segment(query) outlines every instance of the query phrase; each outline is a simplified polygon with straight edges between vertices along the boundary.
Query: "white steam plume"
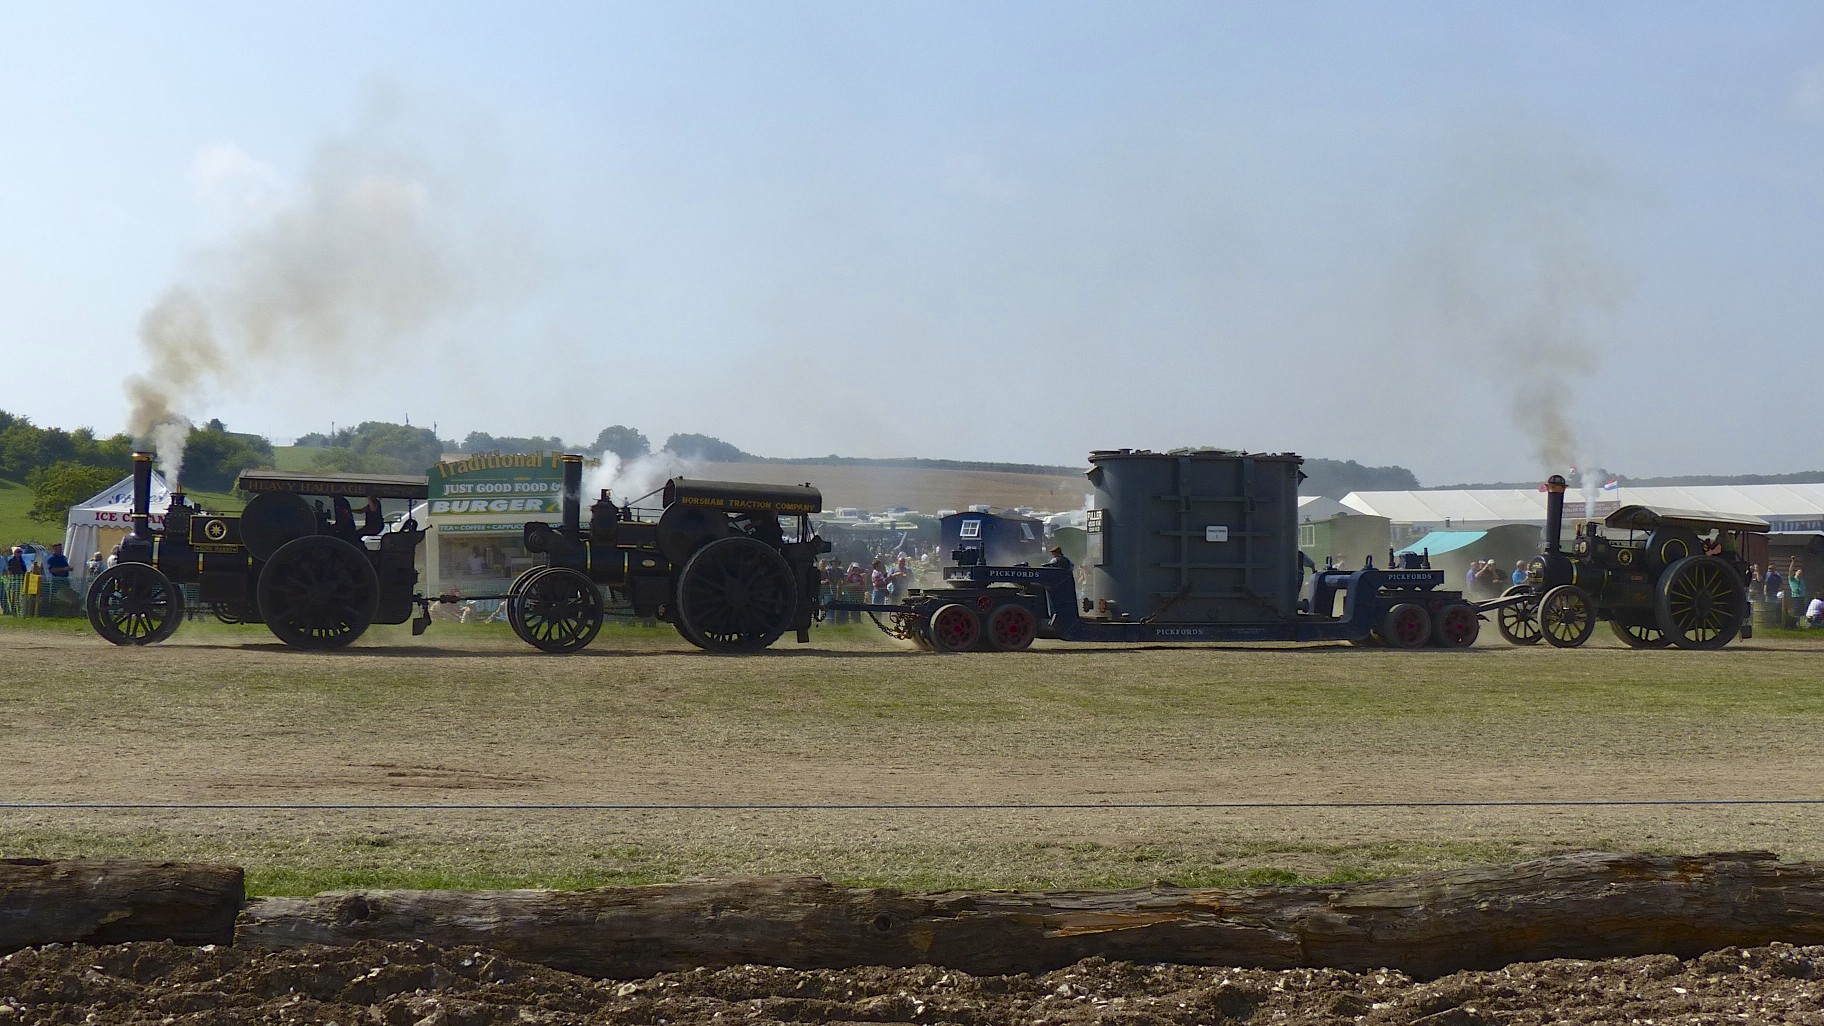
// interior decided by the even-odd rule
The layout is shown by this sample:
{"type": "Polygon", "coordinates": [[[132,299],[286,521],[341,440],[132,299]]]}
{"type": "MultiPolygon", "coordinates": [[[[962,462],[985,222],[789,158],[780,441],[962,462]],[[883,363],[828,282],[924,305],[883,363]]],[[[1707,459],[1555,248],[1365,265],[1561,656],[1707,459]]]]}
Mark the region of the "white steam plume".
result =
{"type": "MultiPolygon", "coordinates": [[[[410,366],[425,330],[520,276],[496,273],[511,249],[510,236],[473,191],[441,170],[428,141],[415,133],[396,97],[378,94],[351,131],[320,144],[296,188],[270,202],[210,251],[142,317],[139,334],[148,361],[145,373],[128,378],[129,430],[138,440],[156,442],[165,471],[175,479],[191,411],[226,385],[258,390],[284,387],[301,373],[317,383],[339,380],[358,364],[410,366]]],[[[205,163],[218,178],[220,161],[199,161],[199,176],[205,163]]]]}
{"type": "Polygon", "coordinates": [[[1617,307],[1628,291],[1628,278],[1604,252],[1598,238],[1605,214],[1622,201],[1617,185],[1595,158],[1568,139],[1539,132],[1518,132],[1464,151],[1447,172],[1451,175],[1426,209],[1410,274],[1423,306],[1435,317],[1449,355],[1466,367],[1480,367],[1493,377],[1492,386],[1506,394],[1514,424],[1530,439],[1537,459],[1548,472],[1561,472],[1577,460],[1579,444],[1573,414],[1579,383],[1599,365],[1600,347],[1593,339],[1595,322],[1617,307]]]}
{"type": "Polygon", "coordinates": [[[632,502],[661,487],[672,477],[689,476],[694,472],[692,464],[668,449],[626,461],[613,452],[601,453],[599,465],[586,472],[583,485],[583,501],[585,506],[600,494],[602,489],[608,489],[616,503],[632,502]]]}

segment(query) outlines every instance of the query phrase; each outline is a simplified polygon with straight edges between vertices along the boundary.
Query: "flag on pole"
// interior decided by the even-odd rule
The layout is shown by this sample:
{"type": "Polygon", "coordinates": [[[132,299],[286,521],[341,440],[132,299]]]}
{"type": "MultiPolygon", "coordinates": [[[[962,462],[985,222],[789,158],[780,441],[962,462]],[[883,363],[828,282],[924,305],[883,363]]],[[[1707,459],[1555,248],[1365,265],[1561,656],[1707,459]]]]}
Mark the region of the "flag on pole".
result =
{"type": "Polygon", "coordinates": [[[1602,485],[1601,489],[1607,491],[1617,490],[1620,486],[1619,478],[1611,478],[1602,485]]]}

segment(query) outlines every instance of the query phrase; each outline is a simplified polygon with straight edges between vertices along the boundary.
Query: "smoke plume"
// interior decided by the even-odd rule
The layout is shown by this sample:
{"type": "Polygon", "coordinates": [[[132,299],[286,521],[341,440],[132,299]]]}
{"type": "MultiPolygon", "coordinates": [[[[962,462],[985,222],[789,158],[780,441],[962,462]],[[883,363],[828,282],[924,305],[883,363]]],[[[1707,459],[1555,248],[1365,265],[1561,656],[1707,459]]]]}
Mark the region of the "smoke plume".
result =
{"type": "Polygon", "coordinates": [[[1424,305],[1436,317],[1447,352],[1460,364],[1484,368],[1507,398],[1510,415],[1545,470],[1556,473],[1577,462],[1581,453],[1574,415],[1580,383],[1598,367],[1597,322],[1617,307],[1628,291],[1627,278],[1604,251],[1600,238],[1605,217],[1620,200],[1616,183],[1596,159],[1569,139],[1540,132],[1518,132],[1464,150],[1448,169],[1449,178],[1428,204],[1411,273],[1424,305]]]}
{"type": "Polygon", "coordinates": [[[668,449],[624,461],[612,451],[601,454],[599,465],[587,472],[583,486],[584,502],[589,501],[603,489],[609,489],[616,502],[625,503],[635,501],[662,487],[670,478],[691,475],[692,464],[668,449]]]}
{"type": "Polygon", "coordinates": [[[377,95],[352,129],[319,145],[295,187],[245,214],[221,243],[196,257],[191,270],[146,312],[138,329],[148,368],[124,383],[131,406],[128,428],[140,443],[156,444],[162,466],[174,482],[192,412],[226,386],[257,391],[287,389],[301,374],[314,383],[336,381],[367,360],[406,365],[427,329],[465,308],[504,279],[487,265],[505,259],[505,236],[471,188],[441,171],[434,145],[411,125],[397,96],[377,95]]]}

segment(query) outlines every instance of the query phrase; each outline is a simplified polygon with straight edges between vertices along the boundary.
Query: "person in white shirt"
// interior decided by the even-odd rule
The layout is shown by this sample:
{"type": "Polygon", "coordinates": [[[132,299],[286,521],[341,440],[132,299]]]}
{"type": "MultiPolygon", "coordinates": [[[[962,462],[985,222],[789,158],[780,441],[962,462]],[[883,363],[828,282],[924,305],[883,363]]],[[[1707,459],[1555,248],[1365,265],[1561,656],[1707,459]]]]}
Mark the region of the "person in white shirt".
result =
{"type": "Polygon", "coordinates": [[[1806,608],[1805,621],[1808,626],[1815,627],[1824,626],[1824,595],[1811,598],[1806,608]]]}

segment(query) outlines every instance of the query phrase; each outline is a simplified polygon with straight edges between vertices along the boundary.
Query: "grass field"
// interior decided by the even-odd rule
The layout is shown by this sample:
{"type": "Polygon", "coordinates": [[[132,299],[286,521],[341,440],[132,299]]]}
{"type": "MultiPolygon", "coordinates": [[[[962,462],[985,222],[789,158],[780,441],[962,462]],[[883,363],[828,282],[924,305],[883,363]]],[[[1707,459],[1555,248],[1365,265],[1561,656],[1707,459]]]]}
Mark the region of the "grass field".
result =
{"type": "Polygon", "coordinates": [[[24,485],[0,479],[0,542],[7,546],[27,542],[37,542],[45,544],[62,539],[62,529],[29,519],[27,512],[33,501],[33,492],[24,485]]]}
{"type": "Polygon", "coordinates": [[[565,658],[535,654],[501,627],[440,624],[416,640],[403,628],[377,628],[347,653],[303,654],[280,647],[260,628],[191,623],[161,647],[117,650],[74,621],[0,622],[8,669],[0,693],[0,856],[102,855],[232,860],[248,867],[254,893],[305,893],[341,886],[580,886],[760,872],[814,873],[852,885],[1039,888],[1341,880],[1590,847],[1676,852],[1765,848],[1793,858],[1824,858],[1818,805],[1540,805],[1512,803],[1824,798],[1824,700],[1816,672],[1824,646],[1800,631],[1715,653],[1635,652],[1600,644],[1571,652],[1485,643],[1466,653],[1367,651],[1335,646],[1172,648],[1043,645],[1026,654],[939,656],[914,653],[867,627],[819,628],[813,643],[737,659],[698,654],[667,628],[608,627],[589,650],[565,658]],[[23,808],[32,802],[84,805],[175,803],[191,808],[23,808]],[[1506,803],[1412,807],[1366,802],[1506,803]]]}

